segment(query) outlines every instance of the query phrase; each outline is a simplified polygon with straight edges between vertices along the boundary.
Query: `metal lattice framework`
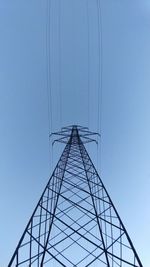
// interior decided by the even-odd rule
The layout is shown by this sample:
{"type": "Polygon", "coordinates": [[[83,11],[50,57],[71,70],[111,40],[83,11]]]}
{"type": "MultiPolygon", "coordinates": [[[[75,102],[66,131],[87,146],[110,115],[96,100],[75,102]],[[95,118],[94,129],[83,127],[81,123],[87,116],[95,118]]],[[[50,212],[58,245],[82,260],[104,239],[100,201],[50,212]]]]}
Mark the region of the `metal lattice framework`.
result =
{"type": "Polygon", "coordinates": [[[56,141],[66,143],[65,148],[49,181],[34,211],[20,240],[8,267],[16,266],[25,267],[29,266],[38,267],[46,266],[65,267],[81,267],[85,266],[98,267],[119,267],[143,267],[128,234],[108,193],[91,160],[83,143],[85,143],[93,141],[92,136],[94,133],[89,132],[86,127],[76,126],[63,127],[61,132],[55,133],[60,137],[56,141]]]}

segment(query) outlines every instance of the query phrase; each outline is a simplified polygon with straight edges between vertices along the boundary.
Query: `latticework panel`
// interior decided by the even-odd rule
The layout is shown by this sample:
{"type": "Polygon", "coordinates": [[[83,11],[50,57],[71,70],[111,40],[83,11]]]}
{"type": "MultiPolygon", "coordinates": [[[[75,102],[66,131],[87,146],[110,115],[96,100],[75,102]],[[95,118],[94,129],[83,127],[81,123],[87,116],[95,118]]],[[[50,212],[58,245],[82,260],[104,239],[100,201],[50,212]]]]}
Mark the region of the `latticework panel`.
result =
{"type": "MultiPolygon", "coordinates": [[[[67,140],[67,144],[50,180],[47,185],[20,241],[9,265],[9,267],[19,266],[23,267],[28,266],[38,267],[47,266],[53,266],[57,267],[61,266],[70,267],[76,266],[80,267],[87,266],[95,267],[99,266],[118,267],[142,267],[141,263],[124,226],[104,186],[86,150],[79,134],[78,127],[74,126],[71,130],[69,128],[65,133],[67,140]],[[69,139],[66,132],[71,131],[69,139]]],[[[87,141],[87,131],[83,130],[81,134],[85,131],[87,141]]]]}

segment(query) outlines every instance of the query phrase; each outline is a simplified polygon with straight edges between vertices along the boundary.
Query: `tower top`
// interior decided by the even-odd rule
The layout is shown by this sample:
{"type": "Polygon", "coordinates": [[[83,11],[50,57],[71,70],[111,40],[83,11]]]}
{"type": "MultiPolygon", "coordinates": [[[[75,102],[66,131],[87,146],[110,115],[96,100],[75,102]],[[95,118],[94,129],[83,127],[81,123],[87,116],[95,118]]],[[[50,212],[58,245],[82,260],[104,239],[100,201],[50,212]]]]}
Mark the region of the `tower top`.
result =
{"type": "Polygon", "coordinates": [[[100,138],[100,134],[96,132],[93,132],[89,131],[88,127],[84,127],[79,125],[71,125],[69,126],[63,127],[62,126],[61,131],[51,133],[50,137],[51,135],[59,137],[54,140],[53,145],[56,142],[65,143],[66,145],[70,137],[71,133],[71,132],[75,131],[79,134],[81,139],[83,143],[84,144],[92,142],[94,142],[98,143],[94,136],[99,136],[100,138]]]}

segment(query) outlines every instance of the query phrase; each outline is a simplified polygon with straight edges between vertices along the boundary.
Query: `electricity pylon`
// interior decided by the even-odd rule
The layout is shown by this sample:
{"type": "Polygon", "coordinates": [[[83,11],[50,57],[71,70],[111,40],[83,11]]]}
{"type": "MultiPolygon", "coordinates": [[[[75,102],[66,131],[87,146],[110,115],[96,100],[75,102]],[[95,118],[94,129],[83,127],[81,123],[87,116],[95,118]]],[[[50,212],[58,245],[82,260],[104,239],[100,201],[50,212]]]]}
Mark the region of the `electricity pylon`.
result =
{"type": "Polygon", "coordinates": [[[32,215],[20,240],[8,267],[14,267],[18,266],[23,267],[31,266],[40,267],[44,266],[48,267],[52,266],[59,267],[82,267],[86,266],[97,267],[131,267],[143,267],[130,238],[112,201],[108,193],[89,156],[84,144],[93,141],[92,136],[97,133],[89,132],[86,127],[76,126],[62,127],[62,131],[55,133],[60,137],[56,141],[66,143],[64,150],[56,166],[32,215]]]}

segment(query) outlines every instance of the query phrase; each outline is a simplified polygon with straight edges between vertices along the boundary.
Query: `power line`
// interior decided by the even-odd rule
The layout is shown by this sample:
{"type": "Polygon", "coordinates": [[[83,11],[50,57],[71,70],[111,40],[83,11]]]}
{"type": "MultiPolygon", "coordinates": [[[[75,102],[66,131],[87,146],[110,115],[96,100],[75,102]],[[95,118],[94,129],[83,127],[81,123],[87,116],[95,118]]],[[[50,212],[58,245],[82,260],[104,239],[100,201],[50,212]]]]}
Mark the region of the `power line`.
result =
{"type": "MultiPolygon", "coordinates": [[[[98,32],[98,108],[97,125],[97,129],[98,133],[103,134],[101,133],[102,113],[102,77],[103,65],[103,61],[102,54],[103,56],[102,41],[102,19],[101,4],[101,0],[96,0],[97,6],[97,18],[98,26],[97,24],[98,32]]],[[[99,141],[100,149],[98,157],[100,160],[100,170],[101,168],[101,137],[100,139],[100,143],[99,141]]]]}
{"type": "Polygon", "coordinates": [[[60,114],[60,129],[62,126],[62,75],[61,62],[62,64],[61,60],[62,58],[61,49],[61,0],[58,0],[58,40],[59,54],[58,52],[59,56],[59,98],[60,114]]]}
{"type": "Polygon", "coordinates": [[[88,0],[86,0],[86,7],[87,23],[87,82],[88,98],[88,104],[87,102],[88,108],[88,113],[87,111],[88,117],[88,128],[90,125],[90,28],[89,13],[89,4],[88,0]]]}
{"type": "Polygon", "coordinates": [[[48,117],[49,131],[49,135],[52,131],[52,96],[51,79],[51,52],[50,31],[50,16],[51,4],[51,0],[47,0],[46,11],[47,11],[46,18],[46,53],[47,71],[47,89],[48,107],[48,117]]]}
{"type": "Polygon", "coordinates": [[[53,166],[53,162],[52,164],[53,154],[51,146],[50,138],[49,137],[50,133],[52,133],[53,124],[52,121],[52,94],[51,77],[51,35],[50,18],[51,4],[51,0],[47,0],[46,5],[46,60],[47,78],[47,94],[48,112],[48,139],[50,152],[49,153],[49,159],[51,164],[50,166],[52,170],[53,166]]]}

